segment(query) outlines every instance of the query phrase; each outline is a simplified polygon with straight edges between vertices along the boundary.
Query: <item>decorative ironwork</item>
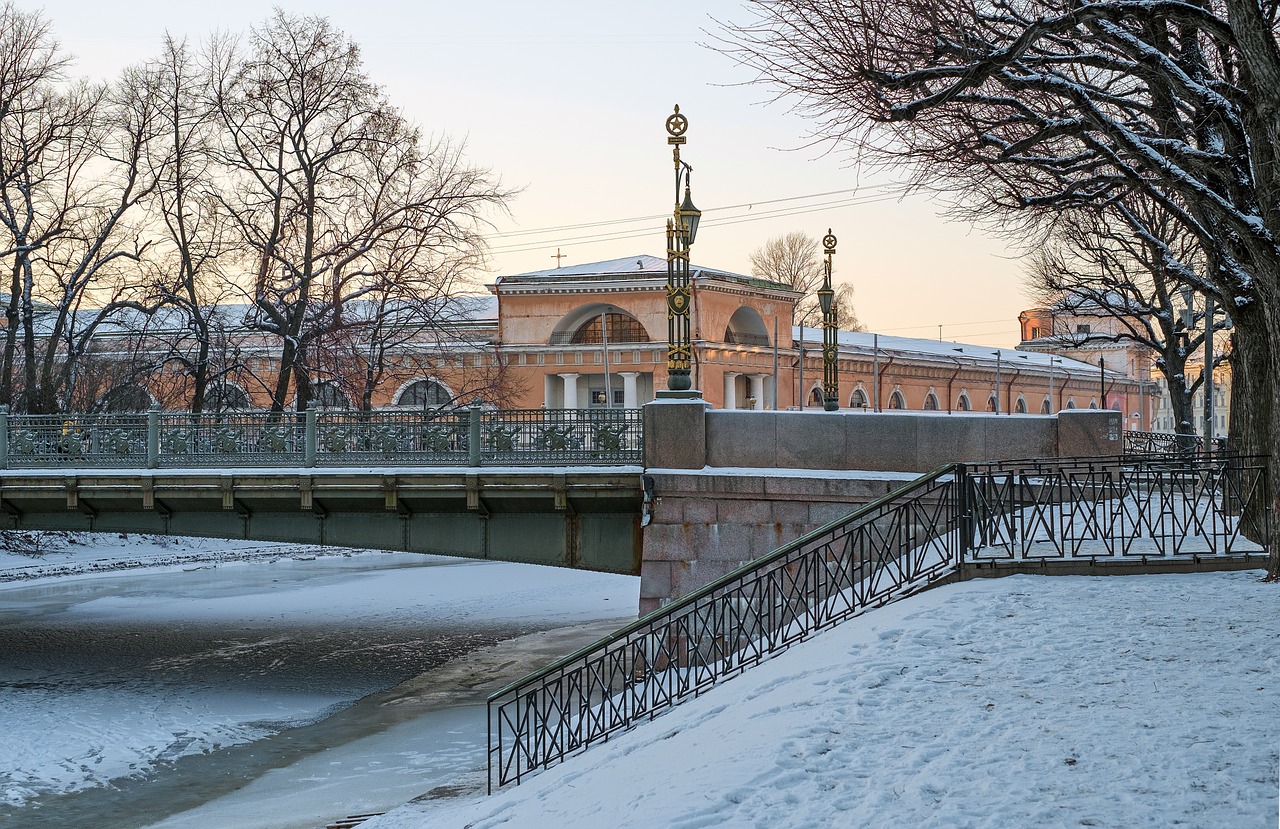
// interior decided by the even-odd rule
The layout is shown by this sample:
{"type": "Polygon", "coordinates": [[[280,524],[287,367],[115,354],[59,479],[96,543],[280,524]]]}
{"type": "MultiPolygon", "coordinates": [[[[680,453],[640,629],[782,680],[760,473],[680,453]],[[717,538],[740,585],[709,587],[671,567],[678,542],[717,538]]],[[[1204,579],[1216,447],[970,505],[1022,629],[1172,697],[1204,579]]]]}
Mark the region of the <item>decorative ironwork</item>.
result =
{"type": "Polygon", "coordinates": [[[838,329],[832,282],[832,262],[836,249],[837,240],[830,228],[823,238],[825,259],[823,284],[818,293],[820,307],[822,311],[823,345],[823,405],[825,411],[836,411],[839,407],[838,350],[838,329]]]}
{"type": "Polygon", "coordinates": [[[87,467],[219,467],[396,465],[401,466],[466,466],[484,463],[518,466],[578,464],[589,465],[641,464],[643,439],[639,409],[485,411],[478,409],[425,410],[388,409],[371,412],[328,410],[301,413],[239,412],[219,415],[152,412],[140,415],[7,415],[8,466],[16,468],[87,467]],[[477,448],[471,445],[472,417],[482,434],[477,448]],[[150,450],[150,418],[154,417],[154,454],[150,450]]]}
{"type": "Polygon", "coordinates": [[[1136,431],[1125,431],[1124,436],[1124,454],[1163,454],[1177,452],[1200,452],[1203,447],[1203,439],[1196,435],[1148,432],[1136,431]]]}
{"type": "Polygon", "coordinates": [[[825,628],[918,591],[966,567],[998,560],[1085,559],[1252,553],[1261,549],[1244,537],[1268,538],[1270,499],[1265,463],[1259,458],[1152,458],[1066,459],[946,466],[716,581],[489,697],[489,789],[510,784],[652,718],[825,628]]]}
{"type": "Polygon", "coordinates": [[[1248,539],[1268,538],[1270,512],[1260,506],[1270,504],[1269,484],[1264,457],[1154,455],[1104,459],[1072,459],[1008,462],[969,467],[968,477],[973,529],[971,560],[1148,559],[1190,554],[1207,555],[1262,551],[1262,547],[1248,539]]]}
{"type": "Polygon", "coordinates": [[[960,554],[959,498],[956,481],[949,468],[923,478],[843,519],[820,529],[658,611],[490,697],[490,788],[520,781],[522,777],[651,718],[836,623],[916,591],[954,570],[960,554]]]}
{"type": "Polygon", "coordinates": [[[692,203],[690,189],[691,167],[680,158],[680,146],[687,142],[688,117],[681,115],[677,104],[672,115],[667,118],[668,143],[672,148],[675,177],[675,205],[673,217],[666,223],[667,255],[668,361],[668,389],[675,391],[687,391],[691,389],[692,348],[690,318],[692,295],[690,272],[690,250],[696,236],[697,227],[701,214],[692,203]],[[683,203],[681,199],[682,184],[684,192],[683,203]]]}

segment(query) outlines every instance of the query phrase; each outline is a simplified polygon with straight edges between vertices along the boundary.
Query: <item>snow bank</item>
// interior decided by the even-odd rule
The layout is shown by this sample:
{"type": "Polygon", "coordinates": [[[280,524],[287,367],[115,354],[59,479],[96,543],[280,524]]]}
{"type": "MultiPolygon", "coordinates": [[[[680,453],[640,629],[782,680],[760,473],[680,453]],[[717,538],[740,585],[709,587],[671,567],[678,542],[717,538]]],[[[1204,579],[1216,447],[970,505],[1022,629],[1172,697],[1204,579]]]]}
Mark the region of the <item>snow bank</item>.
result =
{"type": "Polygon", "coordinates": [[[418,829],[426,827],[599,827],[605,814],[610,827],[880,826],[989,827],[1050,826],[1145,827],[1264,827],[1276,825],[1279,745],[1280,592],[1251,572],[1133,577],[1016,577],[944,587],[845,624],[634,731],[492,797],[456,801],[422,800],[364,824],[370,829],[418,829]]]}

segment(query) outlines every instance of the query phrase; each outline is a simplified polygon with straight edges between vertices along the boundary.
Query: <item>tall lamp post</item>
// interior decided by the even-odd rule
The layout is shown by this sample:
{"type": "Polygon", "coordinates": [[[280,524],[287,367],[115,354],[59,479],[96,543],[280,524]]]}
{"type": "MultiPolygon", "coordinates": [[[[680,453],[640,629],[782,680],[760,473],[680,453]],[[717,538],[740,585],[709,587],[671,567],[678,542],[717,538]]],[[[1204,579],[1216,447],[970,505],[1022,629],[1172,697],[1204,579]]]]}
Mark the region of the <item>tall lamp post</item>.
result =
{"type": "Polygon", "coordinates": [[[680,146],[686,143],[687,117],[681,114],[677,105],[666,121],[668,144],[672,146],[675,177],[675,205],[673,217],[666,224],[667,250],[667,298],[669,329],[667,388],[677,397],[699,396],[691,388],[692,346],[690,332],[691,287],[690,282],[690,249],[695,240],[701,213],[692,203],[690,189],[691,167],[680,158],[680,146]],[[683,185],[683,202],[680,196],[683,185]]]}
{"type": "Polygon", "coordinates": [[[837,343],[837,327],[834,304],[834,293],[831,282],[832,276],[832,258],[836,251],[837,240],[830,228],[823,239],[823,244],[825,256],[824,277],[822,288],[817,292],[823,316],[823,406],[825,411],[836,411],[839,407],[839,396],[837,365],[838,352],[837,343]]]}

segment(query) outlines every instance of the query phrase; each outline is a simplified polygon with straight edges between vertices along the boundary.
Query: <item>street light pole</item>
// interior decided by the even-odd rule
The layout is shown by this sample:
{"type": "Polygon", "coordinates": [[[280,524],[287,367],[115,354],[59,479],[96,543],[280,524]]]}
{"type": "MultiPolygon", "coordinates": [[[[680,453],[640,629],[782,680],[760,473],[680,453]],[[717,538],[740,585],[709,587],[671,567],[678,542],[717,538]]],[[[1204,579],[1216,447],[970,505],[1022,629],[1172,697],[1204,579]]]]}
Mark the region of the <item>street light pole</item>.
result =
{"type": "Polygon", "coordinates": [[[673,216],[666,224],[667,250],[667,298],[669,327],[668,346],[668,389],[680,397],[699,395],[691,389],[692,346],[690,332],[691,287],[690,282],[690,250],[695,239],[701,213],[692,203],[690,189],[691,167],[680,158],[680,146],[686,143],[687,117],[681,114],[677,105],[666,121],[667,141],[672,148],[675,177],[675,206],[673,216]],[[683,185],[683,202],[680,196],[683,185]]]}
{"type": "Polygon", "coordinates": [[[832,258],[836,251],[837,240],[830,228],[823,240],[825,257],[824,278],[822,288],[817,292],[823,315],[823,406],[825,411],[836,411],[839,407],[839,397],[837,363],[838,356],[837,337],[837,326],[833,301],[834,293],[831,282],[832,274],[832,258]]]}

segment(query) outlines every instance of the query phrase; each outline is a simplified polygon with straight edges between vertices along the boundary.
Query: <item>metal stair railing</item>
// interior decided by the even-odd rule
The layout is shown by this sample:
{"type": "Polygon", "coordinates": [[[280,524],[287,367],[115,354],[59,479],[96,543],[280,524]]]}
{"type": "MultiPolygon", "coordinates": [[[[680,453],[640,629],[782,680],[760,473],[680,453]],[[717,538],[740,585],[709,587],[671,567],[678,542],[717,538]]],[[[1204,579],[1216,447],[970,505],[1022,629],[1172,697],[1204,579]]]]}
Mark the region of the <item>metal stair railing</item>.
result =
{"type": "Polygon", "coordinates": [[[962,562],[962,542],[967,535],[962,490],[963,467],[948,464],[838,520],[816,530],[520,680],[489,696],[489,790],[514,782],[652,718],[837,623],[913,593],[955,572],[962,562]]]}

